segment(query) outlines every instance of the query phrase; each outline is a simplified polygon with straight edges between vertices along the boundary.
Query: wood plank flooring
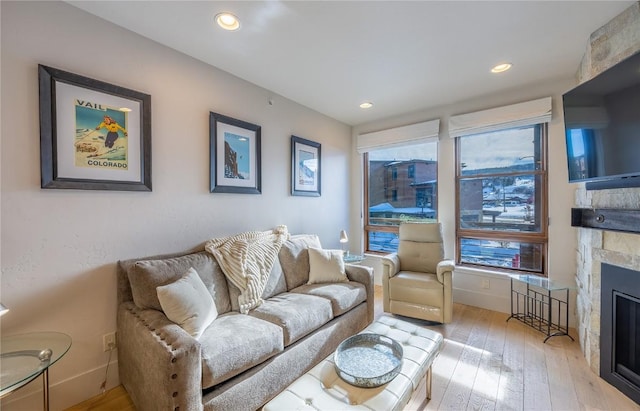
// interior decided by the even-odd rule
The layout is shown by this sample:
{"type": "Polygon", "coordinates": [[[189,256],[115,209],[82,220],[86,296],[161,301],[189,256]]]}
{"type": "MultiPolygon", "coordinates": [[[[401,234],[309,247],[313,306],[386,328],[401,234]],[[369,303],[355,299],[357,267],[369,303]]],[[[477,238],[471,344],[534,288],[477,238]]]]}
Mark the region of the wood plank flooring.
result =
{"type": "Polygon", "coordinates": [[[68,411],[137,411],[129,396],[123,386],[120,385],[100,395],[92,398],[65,410],[68,411]]]}
{"type": "MultiPolygon", "coordinates": [[[[591,410],[640,411],[640,407],[596,375],[589,368],[580,350],[579,343],[573,342],[567,337],[553,337],[543,344],[544,335],[515,320],[506,321],[509,315],[455,303],[452,324],[430,326],[427,322],[402,318],[442,333],[445,338],[443,350],[433,364],[433,388],[431,401],[424,408],[425,388],[423,383],[406,410],[558,410],[591,410]]],[[[136,411],[124,388],[119,386],[99,396],[72,407],[67,411],[136,411]]],[[[382,287],[376,287],[375,298],[375,316],[382,315],[382,287]]],[[[576,338],[575,331],[571,333],[576,338]]]]}

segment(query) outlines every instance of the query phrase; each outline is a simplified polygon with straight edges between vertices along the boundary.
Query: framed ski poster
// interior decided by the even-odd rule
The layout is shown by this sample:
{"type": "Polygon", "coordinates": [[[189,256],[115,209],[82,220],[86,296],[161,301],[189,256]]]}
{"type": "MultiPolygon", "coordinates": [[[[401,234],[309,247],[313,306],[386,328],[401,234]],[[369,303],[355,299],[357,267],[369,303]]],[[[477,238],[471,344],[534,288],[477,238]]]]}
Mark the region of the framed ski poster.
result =
{"type": "Polygon", "coordinates": [[[39,64],[40,111],[41,188],[52,189],[112,190],[129,191],[151,191],[151,99],[149,95],[39,64]]]}
{"type": "Polygon", "coordinates": [[[223,115],[218,113],[210,112],[210,193],[261,194],[261,126],[223,115]]]}
{"type": "Polygon", "coordinates": [[[312,196],[317,197],[321,196],[321,144],[316,142],[292,135],[291,138],[291,173],[292,177],[291,184],[291,194],[294,196],[312,196]]]}

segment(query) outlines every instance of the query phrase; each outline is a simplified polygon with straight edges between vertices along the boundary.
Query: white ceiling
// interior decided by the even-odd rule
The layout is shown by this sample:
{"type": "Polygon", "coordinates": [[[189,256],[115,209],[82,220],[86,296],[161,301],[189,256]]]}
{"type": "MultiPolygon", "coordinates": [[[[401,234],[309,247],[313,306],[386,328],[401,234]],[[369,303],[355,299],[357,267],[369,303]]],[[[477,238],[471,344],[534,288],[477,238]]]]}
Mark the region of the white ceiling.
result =
{"type": "Polygon", "coordinates": [[[551,80],[572,78],[575,74],[588,44],[589,35],[631,5],[633,1],[256,1],[69,1],[75,6],[331,117],[352,125],[445,105],[551,80]],[[222,11],[233,12],[241,21],[241,30],[226,33],[214,24],[213,17],[222,11]],[[490,74],[490,67],[505,61],[513,63],[513,69],[501,75],[490,74]],[[374,107],[367,110],[359,109],[359,102],[372,100],[374,107]]]}

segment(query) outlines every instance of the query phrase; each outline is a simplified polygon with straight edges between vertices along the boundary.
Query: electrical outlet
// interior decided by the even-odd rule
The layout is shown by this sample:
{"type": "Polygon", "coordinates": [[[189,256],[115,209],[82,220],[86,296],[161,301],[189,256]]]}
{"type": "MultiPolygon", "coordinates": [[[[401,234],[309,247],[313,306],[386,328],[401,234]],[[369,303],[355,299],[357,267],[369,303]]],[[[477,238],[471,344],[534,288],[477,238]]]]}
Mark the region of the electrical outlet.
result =
{"type": "Polygon", "coordinates": [[[488,279],[482,279],[481,287],[484,289],[490,289],[490,280],[488,279]]]}
{"type": "Polygon", "coordinates": [[[117,348],[116,339],[116,332],[112,332],[107,334],[103,335],[103,348],[104,352],[107,352],[116,348],[117,348]]]}

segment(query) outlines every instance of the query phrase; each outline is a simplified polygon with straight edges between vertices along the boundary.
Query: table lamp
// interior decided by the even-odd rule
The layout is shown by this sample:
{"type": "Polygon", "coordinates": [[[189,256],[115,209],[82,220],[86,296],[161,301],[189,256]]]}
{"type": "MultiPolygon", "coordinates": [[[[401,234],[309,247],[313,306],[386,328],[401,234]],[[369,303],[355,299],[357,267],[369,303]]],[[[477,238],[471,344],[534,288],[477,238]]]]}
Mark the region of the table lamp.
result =
{"type": "Polygon", "coordinates": [[[339,240],[342,246],[342,248],[343,254],[348,256],[350,252],[346,251],[345,250],[345,246],[348,241],[348,237],[346,232],[345,230],[341,230],[340,235],[340,240],[339,240]]]}

